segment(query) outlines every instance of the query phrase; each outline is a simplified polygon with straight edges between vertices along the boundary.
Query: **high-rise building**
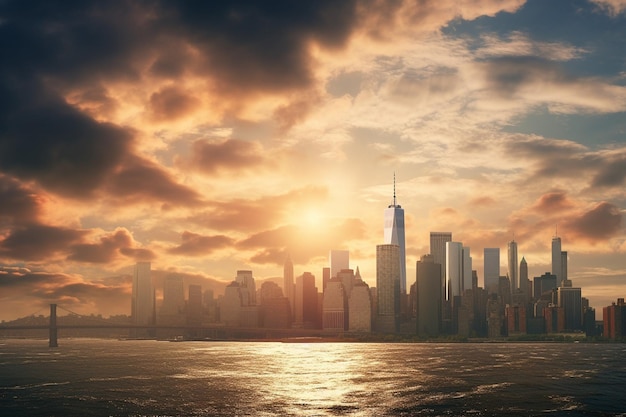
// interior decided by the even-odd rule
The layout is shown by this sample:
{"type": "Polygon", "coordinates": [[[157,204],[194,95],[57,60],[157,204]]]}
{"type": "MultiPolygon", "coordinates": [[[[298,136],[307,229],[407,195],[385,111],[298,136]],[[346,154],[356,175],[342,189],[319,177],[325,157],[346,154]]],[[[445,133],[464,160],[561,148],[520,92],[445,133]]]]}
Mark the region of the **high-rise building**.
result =
{"type": "Polygon", "coordinates": [[[624,298],[618,298],[617,303],[613,302],[611,306],[607,306],[603,308],[603,336],[608,339],[614,340],[624,338],[626,335],[626,303],[624,302],[624,298]]]}
{"type": "Polygon", "coordinates": [[[354,285],[355,277],[354,271],[351,269],[343,269],[337,273],[337,278],[342,282],[346,298],[350,296],[352,289],[354,285]]]}
{"type": "Polygon", "coordinates": [[[583,314],[582,301],[581,288],[567,287],[562,286],[557,289],[557,294],[558,306],[563,308],[564,312],[564,326],[566,330],[582,330],[582,312],[583,314]]]}
{"type": "Polygon", "coordinates": [[[240,284],[242,293],[243,301],[244,305],[256,305],[256,286],[252,271],[248,270],[239,270],[238,269],[236,279],[234,280],[240,284]]]}
{"type": "Polygon", "coordinates": [[[163,288],[163,302],[160,311],[160,316],[175,316],[183,313],[185,304],[184,295],[184,288],[182,276],[175,274],[171,274],[165,277],[163,288]]]}
{"type": "Polygon", "coordinates": [[[240,326],[241,322],[241,314],[243,303],[241,292],[241,285],[237,282],[233,280],[225,289],[224,295],[220,301],[220,322],[224,323],[227,326],[240,326]]]}
{"type": "Polygon", "coordinates": [[[393,204],[389,205],[384,211],[384,243],[396,245],[399,247],[400,288],[401,294],[406,294],[406,256],[404,210],[401,206],[397,204],[395,188],[395,173],[394,175],[393,204]]]}
{"type": "Polygon", "coordinates": [[[446,273],[448,289],[447,292],[447,300],[453,300],[455,296],[460,296],[463,291],[463,247],[461,242],[446,242],[446,273]]]}
{"type": "Polygon", "coordinates": [[[289,328],[291,325],[291,309],[288,298],[284,297],[281,289],[275,282],[267,281],[261,285],[259,292],[259,299],[261,311],[261,320],[264,328],[289,328]]]}
{"type": "Polygon", "coordinates": [[[522,255],[522,259],[519,264],[519,287],[521,292],[524,293],[524,298],[528,304],[532,296],[530,281],[528,278],[528,264],[525,259],[522,255]]]}
{"type": "Polygon", "coordinates": [[[518,258],[517,243],[513,240],[508,243],[508,274],[511,284],[511,291],[516,292],[520,287],[519,277],[518,272],[518,258]]]}
{"type": "Polygon", "coordinates": [[[155,322],[155,294],[151,274],[151,266],[150,262],[139,262],[134,266],[132,286],[132,297],[131,314],[134,324],[141,325],[153,325],[155,322]]]}
{"type": "Polygon", "coordinates": [[[202,320],[203,312],[203,298],[202,287],[199,285],[190,284],[188,290],[187,313],[187,320],[188,324],[193,325],[197,325],[201,324],[202,320]]]}
{"type": "Polygon", "coordinates": [[[354,332],[371,332],[372,312],[372,306],[371,295],[369,287],[360,277],[358,266],[355,282],[350,296],[348,302],[348,307],[349,315],[348,319],[349,323],[349,331],[354,332]]]}
{"type": "Polygon", "coordinates": [[[484,248],[484,286],[489,294],[498,293],[499,289],[500,265],[500,248],[484,248]]]}
{"type": "Polygon", "coordinates": [[[289,255],[288,255],[284,265],[283,282],[284,296],[288,299],[292,314],[295,310],[295,294],[294,271],[293,264],[289,255]]]}
{"type": "Polygon", "coordinates": [[[323,293],[322,326],[323,329],[328,330],[345,331],[348,323],[347,298],[342,281],[338,278],[332,278],[327,284],[327,286],[323,293]]]}
{"type": "Polygon", "coordinates": [[[440,286],[441,265],[435,263],[433,255],[424,255],[416,264],[417,305],[417,334],[420,336],[435,336],[440,333],[442,305],[440,286]]]}
{"type": "Polygon", "coordinates": [[[547,272],[539,277],[534,277],[533,283],[534,295],[534,300],[539,300],[545,293],[546,297],[553,289],[557,288],[557,279],[555,275],[554,275],[547,272]]]}
{"type": "Polygon", "coordinates": [[[561,285],[558,286],[561,286],[567,279],[568,281],[568,252],[566,251],[562,251],[561,254],[561,276],[562,274],[561,281],[561,285]]]}
{"type": "Polygon", "coordinates": [[[330,278],[336,278],[339,272],[344,269],[349,269],[349,250],[331,250],[329,255],[330,261],[330,278]]]}
{"type": "Polygon", "coordinates": [[[315,285],[315,276],[309,272],[305,272],[296,278],[296,309],[295,320],[297,325],[307,328],[313,328],[318,326],[318,297],[317,288],[315,285]]]}
{"type": "Polygon", "coordinates": [[[377,299],[377,318],[376,316],[378,330],[383,332],[392,333],[397,331],[399,312],[400,314],[400,250],[398,245],[390,244],[384,244],[376,246],[377,252],[376,265],[377,271],[376,275],[377,299]]]}
{"type": "Polygon", "coordinates": [[[561,244],[561,240],[559,236],[555,236],[552,240],[552,249],[551,256],[552,254],[551,261],[552,259],[551,267],[551,271],[552,275],[556,276],[557,286],[560,286],[562,279],[562,273],[561,269],[562,265],[561,244]]]}
{"type": "Polygon", "coordinates": [[[441,274],[440,278],[441,296],[442,301],[446,299],[447,295],[446,292],[447,280],[445,275],[446,263],[446,242],[452,242],[452,234],[449,232],[430,232],[430,253],[433,257],[433,263],[441,265],[441,274]]]}
{"type": "Polygon", "coordinates": [[[463,258],[463,274],[461,296],[465,291],[473,288],[472,282],[473,278],[472,263],[472,258],[470,254],[470,247],[465,246],[462,248],[463,258]]]}

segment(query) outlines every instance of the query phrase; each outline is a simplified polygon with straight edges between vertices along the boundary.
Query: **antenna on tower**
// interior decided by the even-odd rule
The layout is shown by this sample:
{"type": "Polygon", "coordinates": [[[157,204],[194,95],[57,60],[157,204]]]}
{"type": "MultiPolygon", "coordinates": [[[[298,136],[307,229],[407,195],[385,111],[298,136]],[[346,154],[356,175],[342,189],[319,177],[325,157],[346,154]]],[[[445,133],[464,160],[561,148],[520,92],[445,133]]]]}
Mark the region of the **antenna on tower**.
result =
{"type": "Polygon", "coordinates": [[[394,170],[393,177],[393,205],[396,206],[396,183],[395,176],[395,172],[394,170]]]}

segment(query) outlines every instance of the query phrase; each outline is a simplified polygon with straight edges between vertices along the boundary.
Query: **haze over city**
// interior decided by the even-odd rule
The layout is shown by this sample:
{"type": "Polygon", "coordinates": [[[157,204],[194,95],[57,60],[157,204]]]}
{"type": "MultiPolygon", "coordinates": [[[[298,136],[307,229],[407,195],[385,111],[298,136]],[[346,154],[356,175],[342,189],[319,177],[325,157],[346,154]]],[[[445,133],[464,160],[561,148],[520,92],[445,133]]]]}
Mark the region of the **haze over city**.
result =
{"type": "MultiPolygon", "coordinates": [[[[568,276],[601,315],[602,307],[626,295],[626,232],[623,218],[626,206],[626,3],[622,0],[557,1],[489,0],[473,2],[432,0],[387,2],[363,1],[171,3],[165,2],[1,2],[0,14],[0,319],[11,320],[57,303],[82,314],[130,314],[133,265],[150,260],[156,281],[175,271],[189,284],[222,290],[242,270],[253,270],[255,279],[282,282],[283,266],[289,255],[297,276],[308,270],[316,276],[319,288],[330,249],[350,250],[350,264],[370,286],[376,286],[376,246],[383,243],[383,210],[393,203],[394,177],[397,200],[405,215],[407,284],[415,283],[415,263],[429,251],[429,232],[446,231],[472,250],[473,265],[483,286],[483,248],[500,248],[503,254],[512,238],[528,264],[530,279],[551,270],[551,240],[557,233],[568,256],[568,276]]],[[[501,257],[501,273],[506,275],[506,256],[501,257]]]]}

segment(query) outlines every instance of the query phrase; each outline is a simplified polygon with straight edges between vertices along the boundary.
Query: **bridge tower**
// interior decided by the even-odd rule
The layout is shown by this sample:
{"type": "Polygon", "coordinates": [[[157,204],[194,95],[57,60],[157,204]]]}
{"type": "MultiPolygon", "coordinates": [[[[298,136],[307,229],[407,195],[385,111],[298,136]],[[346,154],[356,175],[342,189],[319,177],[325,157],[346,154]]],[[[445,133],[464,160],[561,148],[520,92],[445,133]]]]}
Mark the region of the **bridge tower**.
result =
{"type": "Polygon", "coordinates": [[[57,304],[50,304],[50,310],[49,333],[49,347],[58,347],[57,332],[57,314],[56,312],[57,304]]]}

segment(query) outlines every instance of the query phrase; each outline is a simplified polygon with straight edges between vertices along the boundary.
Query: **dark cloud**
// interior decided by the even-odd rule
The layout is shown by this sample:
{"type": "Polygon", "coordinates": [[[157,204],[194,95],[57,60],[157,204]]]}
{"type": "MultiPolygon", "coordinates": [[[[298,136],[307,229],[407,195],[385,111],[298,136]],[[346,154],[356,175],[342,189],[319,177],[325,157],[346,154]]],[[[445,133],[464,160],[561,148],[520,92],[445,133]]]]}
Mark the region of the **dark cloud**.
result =
{"type": "Polygon", "coordinates": [[[152,114],[152,118],[156,121],[163,121],[174,120],[189,114],[200,104],[199,100],[190,94],[174,86],[170,86],[152,94],[150,98],[150,110],[152,114]]]}
{"type": "Polygon", "coordinates": [[[260,145],[254,142],[250,142],[236,139],[231,139],[221,142],[213,142],[206,140],[198,140],[193,145],[190,165],[200,171],[209,174],[219,173],[221,171],[236,171],[238,172],[261,169],[267,161],[263,155],[263,151],[260,145]]]}
{"type": "Polygon", "coordinates": [[[623,185],[626,179],[626,153],[612,157],[608,157],[606,163],[602,164],[597,174],[592,181],[592,187],[610,187],[623,185]]]}
{"type": "Polygon", "coordinates": [[[112,196],[127,203],[149,201],[165,202],[166,206],[197,205],[201,202],[199,193],[176,182],[174,178],[159,166],[149,160],[133,156],[129,156],[123,165],[114,172],[106,185],[106,189],[110,192],[112,196]]]}
{"type": "Polygon", "coordinates": [[[98,243],[83,243],[75,244],[70,247],[71,254],[68,256],[68,260],[91,263],[108,263],[118,259],[122,253],[122,255],[133,258],[137,260],[149,260],[154,258],[154,254],[148,249],[137,248],[133,238],[129,231],[125,229],[118,229],[113,233],[100,237],[98,243]]]}
{"type": "Polygon", "coordinates": [[[40,261],[67,251],[68,246],[79,243],[88,232],[80,230],[36,224],[20,226],[12,230],[4,239],[0,241],[0,256],[13,259],[22,260],[29,260],[40,261]]]}
{"type": "Polygon", "coordinates": [[[602,241],[616,235],[622,228],[622,222],[623,216],[619,208],[612,204],[607,202],[602,202],[592,209],[580,215],[570,219],[566,223],[566,230],[573,232],[576,236],[593,242],[602,241]]]}
{"type": "Polygon", "coordinates": [[[182,242],[179,246],[174,247],[168,250],[168,253],[191,256],[201,256],[210,254],[216,250],[230,246],[235,242],[230,238],[224,235],[206,236],[186,231],[184,231],[181,236],[182,242]]]}
{"type": "Polygon", "coordinates": [[[202,1],[180,2],[161,2],[161,13],[166,30],[174,32],[197,47],[202,54],[205,61],[203,68],[207,73],[219,80],[219,88],[241,91],[279,91],[308,86],[313,80],[309,47],[314,42],[324,47],[333,48],[341,47],[347,41],[356,22],[356,10],[354,1],[338,2],[327,0],[308,2],[294,2],[287,0],[268,2],[258,2],[251,0],[229,2],[206,2],[202,1]]]}
{"type": "Polygon", "coordinates": [[[513,97],[522,88],[530,84],[540,81],[546,83],[556,83],[558,84],[573,81],[572,77],[567,75],[557,64],[551,61],[537,57],[531,56],[507,56],[492,59],[484,63],[486,70],[487,80],[489,88],[498,95],[509,97],[513,97]]]}
{"type": "Polygon", "coordinates": [[[37,219],[41,212],[42,198],[15,179],[7,176],[0,173],[0,220],[6,219],[11,223],[32,223],[37,219]]]}
{"type": "Polygon", "coordinates": [[[107,123],[98,122],[94,120],[58,99],[52,99],[37,103],[13,103],[16,107],[0,116],[0,169],[21,178],[37,181],[45,187],[63,195],[80,198],[91,197],[96,189],[103,184],[108,174],[117,166],[128,151],[132,136],[129,130],[107,123]]]}
{"type": "Polygon", "coordinates": [[[567,193],[563,191],[554,191],[542,195],[530,209],[544,215],[548,215],[555,214],[561,211],[569,209],[573,207],[573,202],[567,197],[567,193]]]}

